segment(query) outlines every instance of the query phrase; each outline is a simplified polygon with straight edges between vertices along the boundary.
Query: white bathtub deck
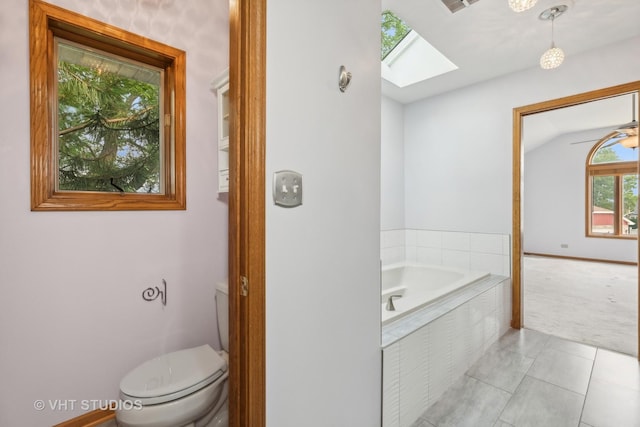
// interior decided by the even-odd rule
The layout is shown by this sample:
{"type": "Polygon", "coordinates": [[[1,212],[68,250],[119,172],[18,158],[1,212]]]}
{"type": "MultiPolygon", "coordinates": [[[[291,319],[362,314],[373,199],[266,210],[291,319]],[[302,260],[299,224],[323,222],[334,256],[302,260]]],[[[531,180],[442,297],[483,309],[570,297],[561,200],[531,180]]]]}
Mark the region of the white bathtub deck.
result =
{"type": "Polygon", "coordinates": [[[499,275],[492,274],[469,285],[459,291],[453,293],[429,305],[400,318],[398,320],[382,326],[381,343],[382,348],[385,348],[427,324],[449,312],[495,286],[501,282],[509,279],[508,277],[499,275]]]}

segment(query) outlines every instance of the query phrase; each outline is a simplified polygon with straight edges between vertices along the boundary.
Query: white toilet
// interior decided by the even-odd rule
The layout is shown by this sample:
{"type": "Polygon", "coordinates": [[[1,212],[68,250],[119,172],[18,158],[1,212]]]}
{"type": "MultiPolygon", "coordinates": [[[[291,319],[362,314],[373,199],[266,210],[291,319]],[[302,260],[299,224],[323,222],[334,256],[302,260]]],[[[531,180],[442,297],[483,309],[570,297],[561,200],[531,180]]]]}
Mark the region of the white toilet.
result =
{"type": "Polygon", "coordinates": [[[159,356],[140,365],[127,374],[120,383],[120,398],[123,404],[116,412],[118,427],[228,427],[228,421],[228,283],[217,283],[216,300],[219,335],[223,350],[217,353],[208,344],[159,356]]]}

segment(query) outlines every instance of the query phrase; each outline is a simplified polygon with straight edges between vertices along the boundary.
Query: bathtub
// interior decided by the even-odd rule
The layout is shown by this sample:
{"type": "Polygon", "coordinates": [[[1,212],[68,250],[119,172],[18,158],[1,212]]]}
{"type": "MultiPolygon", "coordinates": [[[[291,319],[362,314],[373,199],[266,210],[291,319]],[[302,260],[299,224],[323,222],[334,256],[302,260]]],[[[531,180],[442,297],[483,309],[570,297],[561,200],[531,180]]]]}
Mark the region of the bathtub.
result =
{"type": "Polygon", "coordinates": [[[403,263],[386,266],[382,268],[381,317],[383,325],[389,323],[430,304],[443,297],[459,290],[470,284],[488,276],[489,272],[475,271],[432,265],[403,263]],[[388,299],[393,295],[401,295],[393,299],[395,311],[386,310],[388,299]]]}

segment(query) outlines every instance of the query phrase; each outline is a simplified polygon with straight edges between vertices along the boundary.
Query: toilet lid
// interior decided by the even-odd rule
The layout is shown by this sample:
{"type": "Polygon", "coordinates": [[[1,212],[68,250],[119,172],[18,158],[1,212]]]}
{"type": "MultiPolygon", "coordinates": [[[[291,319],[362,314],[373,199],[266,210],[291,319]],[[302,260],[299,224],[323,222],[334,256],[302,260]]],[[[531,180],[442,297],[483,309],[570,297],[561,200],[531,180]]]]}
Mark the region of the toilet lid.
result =
{"type": "Polygon", "coordinates": [[[208,345],[178,351],[159,356],[142,364],[127,374],[120,383],[120,389],[122,393],[128,396],[145,400],[149,398],[162,398],[153,400],[158,403],[175,399],[199,390],[219,378],[227,369],[226,363],[222,357],[208,345]]]}

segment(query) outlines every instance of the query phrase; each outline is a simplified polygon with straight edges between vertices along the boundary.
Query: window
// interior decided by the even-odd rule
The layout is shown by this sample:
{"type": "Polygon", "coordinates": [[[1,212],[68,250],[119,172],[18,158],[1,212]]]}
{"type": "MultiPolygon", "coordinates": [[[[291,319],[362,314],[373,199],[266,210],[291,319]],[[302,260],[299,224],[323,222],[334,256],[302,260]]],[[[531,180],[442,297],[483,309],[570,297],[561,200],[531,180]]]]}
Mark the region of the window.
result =
{"type": "Polygon", "coordinates": [[[30,0],[31,153],[31,210],[158,210],[186,208],[185,181],[185,52],[36,0],[30,0]]]}
{"type": "Polygon", "coordinates": [[[619,133],[614,132],[598,142],[592,149],[587,160],[587,225],[586,236],[593,237],[637,238],[638,210],[638,154],[636,148],[628,148],[619,143],[621,137],[619,133]]]}

